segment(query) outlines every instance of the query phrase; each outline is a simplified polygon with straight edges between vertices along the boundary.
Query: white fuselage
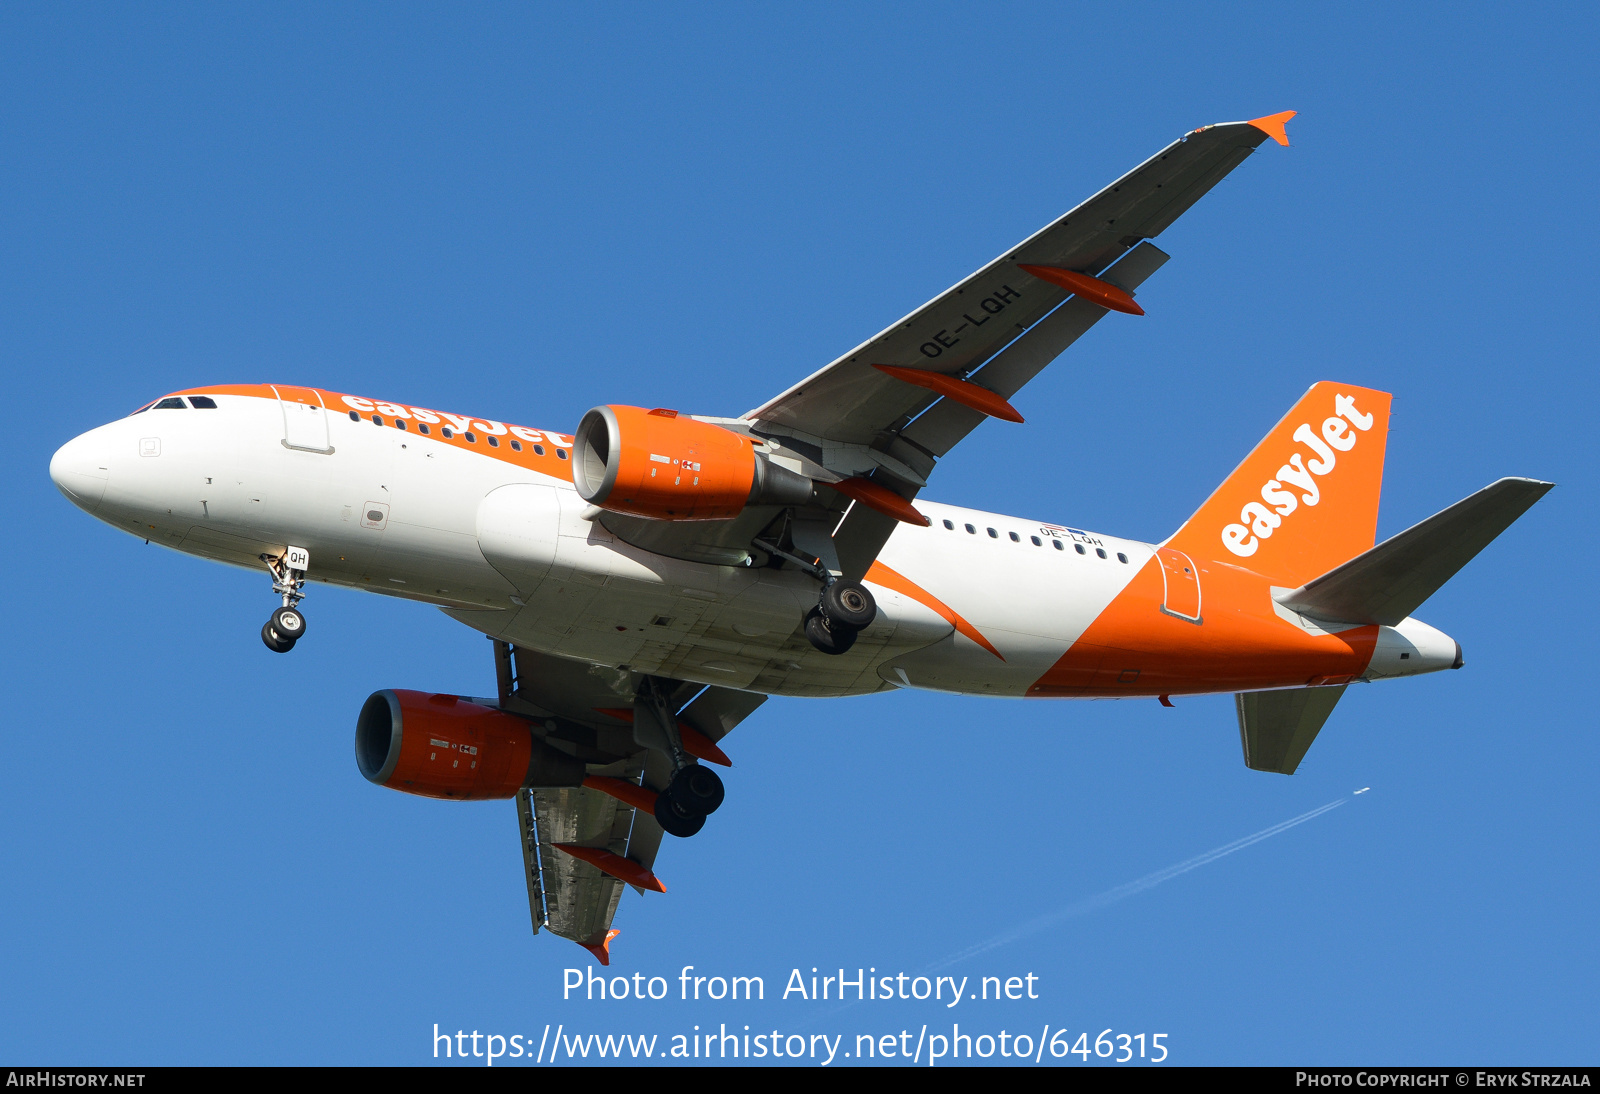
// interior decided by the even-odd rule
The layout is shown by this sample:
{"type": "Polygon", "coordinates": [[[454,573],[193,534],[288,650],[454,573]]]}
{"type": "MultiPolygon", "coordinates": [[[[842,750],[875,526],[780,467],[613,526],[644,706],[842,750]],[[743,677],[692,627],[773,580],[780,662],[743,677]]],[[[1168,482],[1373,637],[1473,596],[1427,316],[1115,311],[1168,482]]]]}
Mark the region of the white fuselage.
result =
{"type": "Polygon", "coordinates": [[[481,432],[471,445],[393,426],[335,405],[325,409],[215,389],[216,409],[150,409],[94,429],[63,446],[51,463],[51,476],[77,505],[140,539],[252,569],[292,544],[310,550],[308,579],[436,604],[472,629],[545,652],[615,668],[772,694],[836,696],[907,686],[1002,696],[1026,696],[1152,559],[1153,545],[919,500],[931,527],[898,526],[868,576],[880,611],[849,653],[835,657],[813,649],[799,631],[804,615],[817,602],[818,582],[798,570],[708,564],[665,557],[624,543],[591,518],[566,473],[565,436],[472,420],[481,432]],[[535,458],[531,442],[516,460],[506,458],[513,436],[539,438],[543,454],[535,458]],[[491,457],[487,443],[494,428],[499,451],[491,457]]]}

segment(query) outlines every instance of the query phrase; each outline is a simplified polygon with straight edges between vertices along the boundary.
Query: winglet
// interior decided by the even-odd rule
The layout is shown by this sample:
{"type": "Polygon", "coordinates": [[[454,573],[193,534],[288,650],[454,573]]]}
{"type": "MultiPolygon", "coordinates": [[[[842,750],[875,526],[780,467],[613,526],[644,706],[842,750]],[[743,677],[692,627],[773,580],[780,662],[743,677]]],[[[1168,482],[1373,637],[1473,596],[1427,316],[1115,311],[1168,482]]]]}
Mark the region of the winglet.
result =
{"type": "Polygon", "coordinates": [[[609,966],[609,943],[620,934],[620,929],[610,929],[602,941],[596,944],[578,943],[584,948],[592,953],[603,966],[609,966]]]}
{"type": "Polygon", "coordinates": [[[1282,146],[1290,146],[1286,131],[1286,123],[1297,115],[1297,111],[1292,110],[1251,120],[1247,123],[1265,133],[1282,146]]]}

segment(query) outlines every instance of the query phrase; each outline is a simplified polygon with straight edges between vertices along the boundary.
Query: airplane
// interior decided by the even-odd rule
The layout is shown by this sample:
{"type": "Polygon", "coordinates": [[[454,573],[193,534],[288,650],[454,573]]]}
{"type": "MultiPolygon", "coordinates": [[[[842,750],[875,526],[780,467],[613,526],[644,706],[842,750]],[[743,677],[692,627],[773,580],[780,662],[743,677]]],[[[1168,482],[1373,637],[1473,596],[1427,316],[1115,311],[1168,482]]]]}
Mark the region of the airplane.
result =
{"type": "Polygon", "coordinates": [[[140,539],[266,574],[280,603],[261,630],[267,649],[286,654],[306,637],[306,583],[324,582],[431,604],[494,641],[498,693],[479,697],[384,688],[368,697],[356,720],[357,768],[377,785],[438,799],[516,799],[532,925],[579,943],[606,965],[622,888],[666,892],[653,867],[665,835],[693,837],[724,800],[722,741],[770,695],[838,697],[909,688],[1013,698],[1118,698],[1233,693],[1247,767],[1292,775],[1348,685],[1462,667],[1461,646],[1411,613],[1553,485],[1506,477],[1377,546],[1374,542],[1391,395],[1337,381],[1315,383],[1196,512],[1162,543],[1139,542],[1050,522],[936,503],[919,497],[937,463],[986,420],[1024,421],[1011,401],[1030,380],[1108,313],[1143,315],[1134,294],[1169,257],[1150,242],[1269,138],[1286,147],[1288,113],[1195,129],[915,311],[764,404],[735,418],[609,403],[588,411],[572,434],[311,387],[274,384],[211,385],[168,394],[64,444],[50,462],[52,481],[80,509],[140,539]]]}

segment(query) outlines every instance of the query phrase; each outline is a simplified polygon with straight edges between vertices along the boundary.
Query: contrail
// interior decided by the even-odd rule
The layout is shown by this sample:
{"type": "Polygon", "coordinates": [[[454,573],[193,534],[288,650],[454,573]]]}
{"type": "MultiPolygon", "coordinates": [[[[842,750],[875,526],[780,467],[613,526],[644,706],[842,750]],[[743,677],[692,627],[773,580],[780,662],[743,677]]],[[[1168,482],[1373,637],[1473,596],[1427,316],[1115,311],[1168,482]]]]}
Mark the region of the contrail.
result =
{"type": "Polygon", "coordinates": [[[1295,827],[1345,804],[1350,798],[1340,798],[1295,817],[1247,836],[1049,913],[959,952],[929,967],[928,972],[942,969],[1040,932],[1066,920],[1103,908],[1295,827]]]}

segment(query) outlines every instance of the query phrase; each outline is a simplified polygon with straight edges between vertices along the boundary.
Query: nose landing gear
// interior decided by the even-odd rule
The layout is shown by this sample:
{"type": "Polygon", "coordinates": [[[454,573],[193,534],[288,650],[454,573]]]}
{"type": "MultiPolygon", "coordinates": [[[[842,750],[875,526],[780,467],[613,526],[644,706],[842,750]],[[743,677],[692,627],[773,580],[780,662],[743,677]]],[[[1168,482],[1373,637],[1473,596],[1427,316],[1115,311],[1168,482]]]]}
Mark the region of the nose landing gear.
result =
{"type": "Polygon", "coordinates": [[[273,612],[267,623],[263,625],[261,636],[266,647],[277,653],[287,653],[305,633],[306,620],[296,607],[304,595],[302,591],[309,562],[309,552],[304,548],[289,546],[281,556],[259,555],[260,559],[267,567],[273,578],[273,591],[282,596],[282,606],[273,612]]]}

